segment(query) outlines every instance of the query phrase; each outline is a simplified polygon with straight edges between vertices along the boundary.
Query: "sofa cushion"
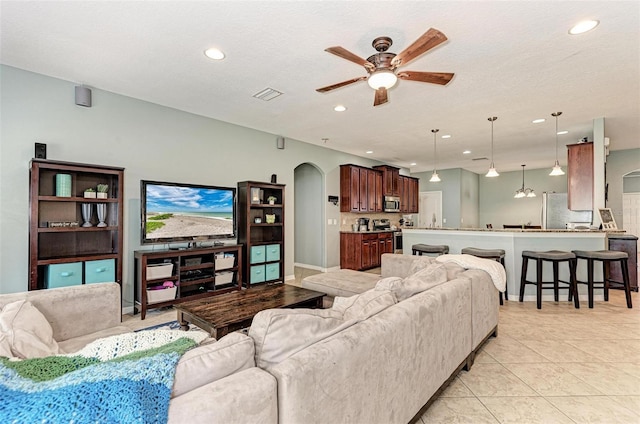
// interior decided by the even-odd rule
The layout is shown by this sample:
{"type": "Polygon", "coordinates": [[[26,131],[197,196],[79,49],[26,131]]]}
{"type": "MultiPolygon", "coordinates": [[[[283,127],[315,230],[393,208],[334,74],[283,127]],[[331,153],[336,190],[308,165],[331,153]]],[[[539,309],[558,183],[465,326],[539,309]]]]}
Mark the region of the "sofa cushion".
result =
{"type": "Polygon", "coordinates": [[[254,357],[255,353],[253,340],[244,334],[233,332],[212,343],[202,345],[185,353],[180,359],[177,365],[173,384],[172,397],[176,397],[202,386],[248,368],[255,367],[254,357]]]}
{"type": "Polygon", "coordinates": [[[299,351],[354,324],[357,321],[343,321],[342,313],[331,309],[267,309],[256,314],[249,331],[249,336],[253,339],[255,347],[255,361],[257,366],[266,369],[284,360],[299,351]]]}
{"type": "Polygon", "coordinates": [[[340,269],[340,270],[317,274],[306,277],[301,281],[301,287],[321,292],[331,296],[342,296],[346,297],[362,293],[373,288],[380,277],[379,275],[347,269],[340,269]]]}
{"type": "Polygon", "coordinates": [[[60,349],[60,353],[65,353],[67,354],[76,352],[83,348],[90,343],[98,339],[131,332],[130,328],[121,325],[119,326],[112,327],[105,329],[81,336],[72,338],[64,341],[58,342],[58,345],[60,349]]]}
{"type": "Polygon", "coordinates": [[[332,309],[343,314],[343,320],[354,320],[358,321],[366,319],[371,316],[374,315],[392,305],[397,303],[395,295],[390,291],[374,290],[370,290],[362,294],[349,297],[335,297],[332,309]]]}
{"type": "Polygon", "coordinates": [[[11,356],[23,359],[28,358],[36,358],[59,354],[59,348],[57,342],[54,340],[52,327],[44,316],[31,302],[24,300],[19,300],[14,302],[6,304],[0,312],[0,345],[4,346],[3,351],[10,350],[11,356]]]}
{"type": "Polygon", "coordinates": [[[394,293],[398,301],[404,300],[416,294],[448,281],[447,268],[442,264],[435,262],[431,262],[423,267],[415,273],[403,279],[398,277],[388,277],[380,280],[377,284],[375,290],[378,291],[384,291],[388,290],[394,293]]]}

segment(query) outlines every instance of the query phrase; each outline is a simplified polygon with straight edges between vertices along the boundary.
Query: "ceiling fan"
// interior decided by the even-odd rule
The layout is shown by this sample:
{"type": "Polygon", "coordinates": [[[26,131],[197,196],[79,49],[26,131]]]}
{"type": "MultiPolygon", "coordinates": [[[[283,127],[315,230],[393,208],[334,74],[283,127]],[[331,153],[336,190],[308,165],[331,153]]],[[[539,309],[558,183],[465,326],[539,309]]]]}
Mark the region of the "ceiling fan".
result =
{"type": "Polygon", "coordinates": [[[363,66],[369,75],[355,78],[315,90],[324,93],[363,80],[367,80],[369,86],[375,90],[374,107],[388,102],[387,90],[395,85],[398,78],[407,80],[445,85],[453,78],[454,73],[405,71],[396,72],[396,69],[407,64],[419,56],[447,40],[446,36],[441,32],[431,27],[430,29],[399,54],[392,53],[387,51],[392,44],[392,39],[384,36],[374,39],[372,45],[378,52],[365,60],[340,46],[331,47],[324,50],[337,56],[363,66]]]}

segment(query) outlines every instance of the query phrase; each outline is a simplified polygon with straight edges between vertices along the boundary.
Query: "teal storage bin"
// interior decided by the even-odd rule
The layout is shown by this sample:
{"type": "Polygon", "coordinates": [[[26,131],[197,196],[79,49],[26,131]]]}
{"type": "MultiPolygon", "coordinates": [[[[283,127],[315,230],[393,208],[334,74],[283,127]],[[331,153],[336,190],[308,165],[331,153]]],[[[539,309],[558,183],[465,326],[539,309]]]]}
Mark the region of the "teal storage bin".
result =
{"type": "Polygon", "coordinates": [[[265,266],[263,265],[259,265],[255,266],[251,266],[250,271],[250,281],[249,279],[250,284],[254,284],[259,283],[266,281],[265,278],[265,266]]]}
{"type": "Polygon", "coordinates": [[[261,263],[265,262],[265,246],[253,246],[252,248],[251,246],[250,257],[250,263],[252,264],[257,263],[261,263]]]}
{"type": "Polygon", "coordinates": [[[82,285],[82,274],[83,262],[73,262],[75,263],[52,264],[47,266],[45,273],[46,288],[57,288],[78,285],[82,285]]]}
{"type": "Polygon", "coordinates": [[[84,263],[84,272],[85,278],[84,280],[86,284],[105,282],[115,282],[115,259],[107,259],[103,260],[88,261],[84,263]]]}
{"type": "Polygon", "coordinates": [[[275,244],[273,245],[267,245],[266,248],[266,260],[267,262],[278,261],[280,260],[280,246],[279,244],[275,244]]]}
{"type": "Polygon", "coordinates": [[[267,264],[265,267],[265,275],[266,281],[276,280],[280,278],[280,264],[278,263],[274,263],[272,264],[267,264]]]}

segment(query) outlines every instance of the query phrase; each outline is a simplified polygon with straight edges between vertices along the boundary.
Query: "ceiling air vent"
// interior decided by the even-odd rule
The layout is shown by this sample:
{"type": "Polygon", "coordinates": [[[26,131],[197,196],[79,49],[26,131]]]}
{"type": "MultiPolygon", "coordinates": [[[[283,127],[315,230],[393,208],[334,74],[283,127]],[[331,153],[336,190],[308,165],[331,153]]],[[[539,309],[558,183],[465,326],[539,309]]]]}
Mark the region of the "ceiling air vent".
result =
{"type": "Polygon", "coordinates": [[[473,158],[472,161],[481,161],[488,160],[488,158],[486,157],[479,157],[477,158],[473,158]]]}
{"type": "Polygon", "coordinates": [[[265,88],[265,89],[253,95],[253,97],[266,101],[269,101],[283,94],[283,93],[278,91],[271,88],[265,88]]]}

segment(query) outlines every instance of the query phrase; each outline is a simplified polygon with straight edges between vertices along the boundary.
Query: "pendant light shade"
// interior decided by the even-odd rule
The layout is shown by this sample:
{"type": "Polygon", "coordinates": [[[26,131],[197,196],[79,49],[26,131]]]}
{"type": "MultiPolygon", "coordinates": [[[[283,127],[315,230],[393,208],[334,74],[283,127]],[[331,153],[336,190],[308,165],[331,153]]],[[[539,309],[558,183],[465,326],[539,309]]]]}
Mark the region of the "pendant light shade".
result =
{"type": "Polygon", "coordinates": [[[433,133],[434,137],[434,168],[432,176],[429,181],[432,182],[440,182],[441,180],[438,175],[436,167],[437,162],[436,155],[436,135],[439,130],[440,129],[432,129],[431,132],[433,133]]]}
{"type": "Polygon", "coordinates": [[[515,192],[514,198],[518,198],[531,197],[531,198],[536,197],[535,191],[533,189],[529,188],[525,188],[524,175],[524,169],[526,165],[522,165],[522,187],[515,192]]]}
{"type": "Polygon", "coordinates": [[[500,175],[499,174],[495,168],[494,163],[493,157],[494,147],[494,133],[493,131],[494,121],[497,120],[497,117],[489,117],[488,119],[491,123],[491,164],[490,168],[485,176],[488,177],[497,177],[500,175]]]}
{"type": "Polygon", "coordinates": [[[549,175],[552,176],[560,176],[565,174],[560,165],[559,166],[558,155],[558,117],[563,113],[561,112],[556,112],[551,114],[555,119],[555,126],[556,148],[556,157],[555,164],[551,171],[549,175]]]}

